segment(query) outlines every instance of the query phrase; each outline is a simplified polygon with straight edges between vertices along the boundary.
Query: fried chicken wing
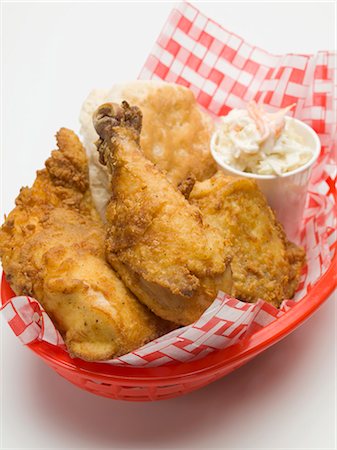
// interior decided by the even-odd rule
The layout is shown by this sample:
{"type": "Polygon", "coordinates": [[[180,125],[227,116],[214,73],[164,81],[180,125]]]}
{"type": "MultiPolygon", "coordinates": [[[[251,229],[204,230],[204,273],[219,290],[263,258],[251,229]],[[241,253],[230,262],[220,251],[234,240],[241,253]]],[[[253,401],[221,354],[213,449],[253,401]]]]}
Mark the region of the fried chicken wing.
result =
{"type": "Polygon", "coordinates": [[[189,203],[181,193],[152,162],[146,159],[140,148],[141,112],[137,107],[131,107],[124,101],[121,106],[109,103],[101,106],[94,115],[94,124],[100,139],[97,143],[101,163],[107,166],[111,176],[112,197],[107,209],[108,231],[106,245],[107,258],[129,288],[153,311],[159,316],[180,324],[187,324],[196,320],[215,298],[219,286],[226,286],[230,279],[226,266],[224,239],[216,229],[204,224],[199,209],[189,203]]]}
{"type": "Polygon", "coordinates": [[[230,294],[239,299],[250,302],[255,302],[260,298],[278,307],[284,298],[292,298],[298,284],[300,272],[304,263],[305,257],[303,249],[288,241],[281,225],[277,221],[273,212],[267,203],[265,198],[253,180],[226,177],[219,171],[215,176],[205,181],[195,183],[189,199],[192,204],[199,207],[206,222],[219,230],[230,245],[230,264],[232,275],[232,287],[230,294]]]}
{"type": "Polygon", "coordinates": [[[104,360],[124,354],[166,332],[173,327],[155,316],[137,300],[125,286],[105,260],[104,249],[105,229],[92,203],[89,187],[87,160],[82,146],[76,135],[71,130],[61,129],[57,135],[58,150],[53,151],[51,156],[46,162],[46,169],[37,172],[36,180],[31,188],[23,188],[18,196],[15,209],[10,213],[0,231],[0,254],[7,279],[17,295],[30,295],[39,300],[62,335],[71,355],[87,360],[104,360]]]}

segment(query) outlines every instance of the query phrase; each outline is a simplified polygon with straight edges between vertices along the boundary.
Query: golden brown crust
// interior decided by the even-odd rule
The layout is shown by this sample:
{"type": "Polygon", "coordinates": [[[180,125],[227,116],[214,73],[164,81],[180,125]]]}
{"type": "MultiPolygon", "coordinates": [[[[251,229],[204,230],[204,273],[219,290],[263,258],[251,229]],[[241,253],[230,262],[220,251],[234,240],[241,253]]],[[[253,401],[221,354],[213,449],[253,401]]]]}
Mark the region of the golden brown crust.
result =
{"type": "Polygon", "coordinates": [[[59,149],[52,152],[52,156],[48,158],[45,164],[49,175],[55,187],[56,186],[63,186],[68,188],[77,190],[83,193],[88,190],[89,183],[88,170],[88,166],[85,154],[83,154],[82,144],[80,142],[77,136],[65,128],[61,128],[56,136],[59,149]]]}

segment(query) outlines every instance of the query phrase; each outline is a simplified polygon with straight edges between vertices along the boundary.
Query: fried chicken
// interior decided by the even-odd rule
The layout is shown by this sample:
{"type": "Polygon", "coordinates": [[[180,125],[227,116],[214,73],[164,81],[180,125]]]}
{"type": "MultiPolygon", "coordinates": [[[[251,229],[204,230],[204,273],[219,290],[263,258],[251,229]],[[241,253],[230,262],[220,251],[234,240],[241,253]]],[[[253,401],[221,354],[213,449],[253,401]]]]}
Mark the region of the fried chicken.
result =
{"type": "Polygon", "coordinates": [[[292,298],[298,284],[300,273],[305,260],[305,255],[303,249],[288,241],[281,225],[277,221],[273,212],[267,203],[265,198],[253,180],[228,177],[219,172],[209,180],[201,182],[196,182],[189,198],[191,203],[200,208],[205,222],[218,229],[230,245],[230,266],[232,274],[232,288],[229,293],[236,298],[249,302],[255,302],[260,298],[278,307],[284,298],[292,298]]]}
{"type": "Polygon", "coordinates": [[[101,106],[94,115],[94,125],[100,139],[97,143],[101,163],[107,166],[111,176],[112,197],[107,209],[107,218],[109,226],[106,243],[106,255],[113,268],[117,271],[130,290],[156,314],[161,317],[179,324],[189,324],[198,318],[214,299],[219,287],[227,288],[230,283],[230,275],[227,271],[224,240],[216,229],[204,224],[199,209],[190,204],[181,193],[152,162],[146,159],[140,148],[141,112],[137,107],[131,107],[124,101],[121,106],[109,103],[101,106]]]}
{"type": "Polygon", "coordinates": [[[124,354],[136,348],[171,329],[171,325],[154,316],[149,310],[139,303],[107,263],[104,254],[105,229],[93,205],[89,188],[87,157],[77,136],[71,130],[61,129],[57,134],[57,141],[59,149],[52,152],[52,156],[46,161],[46,169],[37,172],[36,180],[31,188],[23,188],[18,196],[15,209],[10,213],[0,231],[0,254],[6,277],[16,294],[33,296],[40,302],[50,316],[63,337],[71,356],[89,360],[104,360],[124,354]]]}

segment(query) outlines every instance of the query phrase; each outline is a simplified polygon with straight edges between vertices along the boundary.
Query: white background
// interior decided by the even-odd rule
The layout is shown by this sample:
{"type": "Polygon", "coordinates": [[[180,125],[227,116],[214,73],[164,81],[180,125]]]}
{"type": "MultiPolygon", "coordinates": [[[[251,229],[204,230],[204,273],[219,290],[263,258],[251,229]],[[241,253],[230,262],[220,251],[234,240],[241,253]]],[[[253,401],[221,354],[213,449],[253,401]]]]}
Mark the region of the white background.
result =
{"type": "MultiPolygon", "coordinates": [[[[76,388],[61,378],[21,345],[2,319],[1,400],[2,448],[86,448],[90,449],[111,448],[194,448],[198,449],[223,448],[283,448],[335,448],[336,393],[335,384],[336,316],[335,299],[331,299],[306,323],[289,337],[235,372],[205,388],[185,397],[148,404],[124,403],[97,397],[76,388]]],[[[33,182],[36,168],[40,168],[54,146],[54,133],[63,125],[78,131],[78,115],[81,103],[93,87],[110,87],[115,82],[136,78],[172,7],[173,3],[7,3],[3,4],[2,85],[2,212],[9,212],[20,187],[33,182]]],[[[255,3],[211,3],[198,3],[201,10],[248,41],[274,53],[291,52],[310,53],[334,47],[334,3],[255,3]]]]}

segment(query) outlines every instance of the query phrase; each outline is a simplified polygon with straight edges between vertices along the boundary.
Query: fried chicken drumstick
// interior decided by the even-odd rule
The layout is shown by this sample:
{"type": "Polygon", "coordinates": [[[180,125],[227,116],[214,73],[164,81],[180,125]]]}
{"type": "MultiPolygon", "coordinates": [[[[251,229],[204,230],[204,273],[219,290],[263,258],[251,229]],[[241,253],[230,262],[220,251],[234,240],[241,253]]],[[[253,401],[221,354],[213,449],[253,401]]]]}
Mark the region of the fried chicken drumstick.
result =
{"type": "Polygon", "coordinates": [[[179,186],[180,193],[155,166],[145,158],[139,146],[139,136],[141,128],[141,111],[123,101],[122,106],[109,103],[101,106],[94,115],[94,125],[100,138],[97,144],[101,163],[107,166],[112,176],[112,198],[107,210],[107,219],[110,225],[106,246],[108,259],[130,289],[159,316],[184,325],[197,318],[215,297],[218,289],[244,301],[255,302],[260,298],[278,307],[283,299],[292,297],[297,287],[301,269],[304,263],[304,250],[288,241],[282,228],[254,181],[226,177],[220,172],[208,180],[195,183],[195,179],[189,178],[179,186]],[[189,199],[190,205],[182,195],[189,199]]]}
{"type": "Polygon", "coordinates": [[[15,209],[10,213],[0,231],[0,254],[7,279],[17,295],[30,295],[39,300],[62,335],[71,355],[87,360],[106,360],[126,353],[134,349],[168,331],[172,326],[153,315],[149,310],[139,303],[106,262],[104,254],[105,230],[92,203],[88,180],[88,166],[84,150],[76,135],[71,130],[61,129],[57,134],[57,141],[59,149],[52,152],[52,156],[46,161],[46,169],[37,172],[36,180],[31,188],[23,188],[18,196],[15,209]]]}
{"type": "Polygon", "coordinates": [[[178,189],[169,182],[164,174],[145,158],[139,146],[139,140],[142,116],[140,110],[123,102],[121,106],[111,103],[105,104],[98,108],[93,119],[95,128],[100,138],[97,144],[101,163],[107,166],[112,176],[111,186],[112,197],[107,209],[107,219],[109,226],[106,243],[106,254],[108,260],[121,277],[130,290],[157,315],[165,319],[184,325],[195,321],[213,301],[219,289],[228,290],[231,280],[227,269],[224,240],[219,231],[203,222],[199,209],[189,203],[178,189]]]}

